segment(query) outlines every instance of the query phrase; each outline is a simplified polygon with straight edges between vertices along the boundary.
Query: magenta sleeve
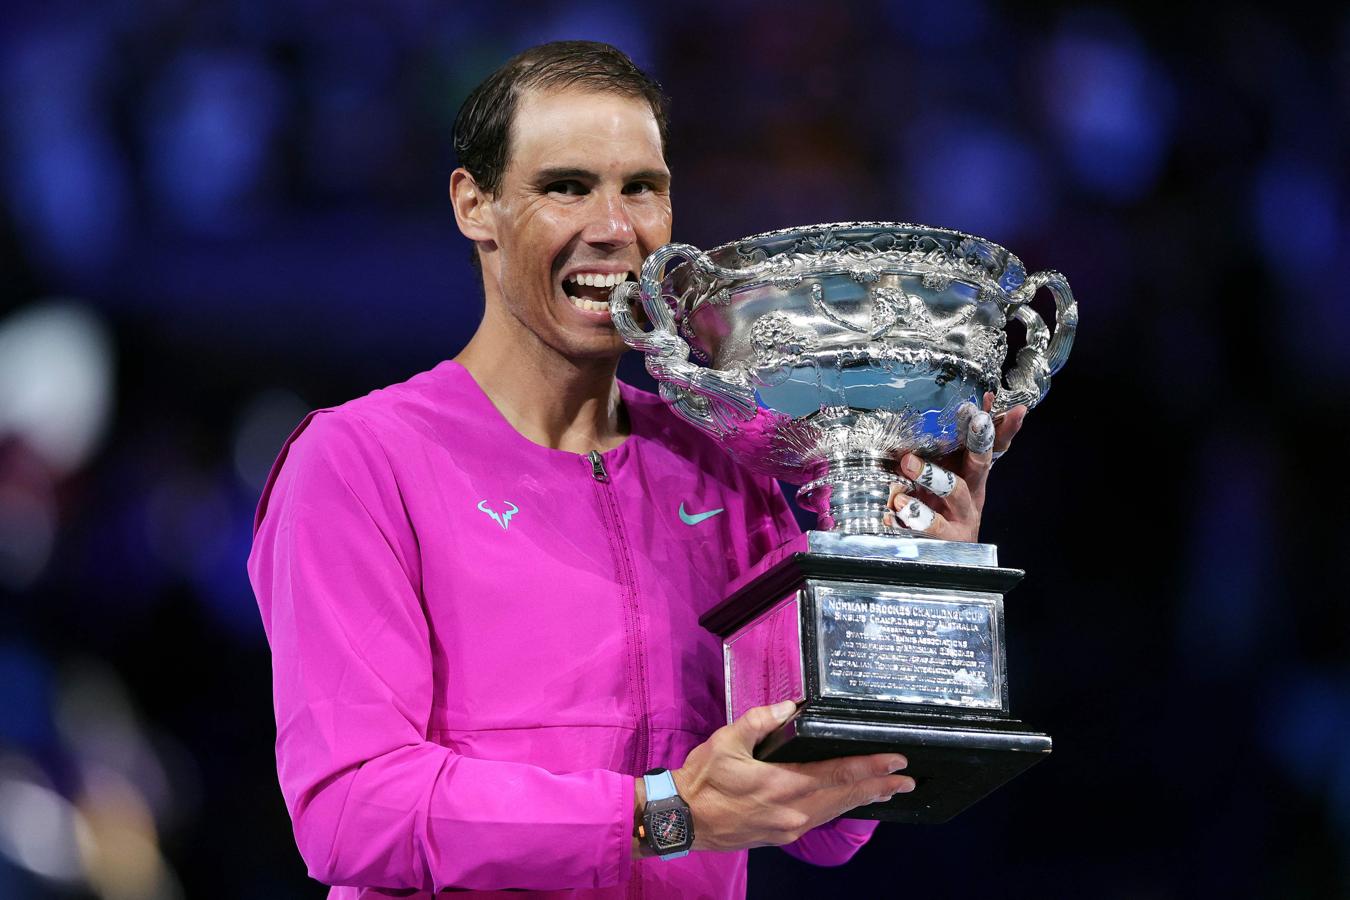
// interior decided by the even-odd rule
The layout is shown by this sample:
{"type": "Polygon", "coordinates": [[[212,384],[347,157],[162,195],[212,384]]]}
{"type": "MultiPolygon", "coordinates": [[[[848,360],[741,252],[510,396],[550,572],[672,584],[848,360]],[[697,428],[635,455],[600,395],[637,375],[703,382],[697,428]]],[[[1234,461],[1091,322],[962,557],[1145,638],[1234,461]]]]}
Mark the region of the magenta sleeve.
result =
{"type": "Polygon", "coordinates": [[[840,818],[813,829],[800,837],[796,842],[782,846],[783,850],[797,859],[820,866],[837,866],[848,862],[870,838],[878,825],[876,821],[857,820],[840,818]]]}
{"type": "Polygon", "coordinates": [[[466,757],[426,739],[433,690],[429,628],[421,604],[419,551],[387,459],[374,437],[341,414],[319,414],[301,427],[283,452],[260,506],[249,571],[272,649],[279,780],[301,853],[313,877],[325,883],[397,889],[559,889],[604,887],[627,881],[630,871],[633,777],[610,771],[590,769],[561,776],[531,765],[466,757]]]}

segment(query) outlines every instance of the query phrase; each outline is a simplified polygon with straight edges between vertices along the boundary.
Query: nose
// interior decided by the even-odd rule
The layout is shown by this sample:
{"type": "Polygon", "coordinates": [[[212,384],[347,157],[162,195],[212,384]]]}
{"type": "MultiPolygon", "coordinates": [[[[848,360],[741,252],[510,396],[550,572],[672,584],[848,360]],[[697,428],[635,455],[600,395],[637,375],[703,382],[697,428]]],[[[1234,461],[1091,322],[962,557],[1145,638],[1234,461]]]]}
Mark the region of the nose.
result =
{"type": "Polygon", "coordinates": [[[582,238],[588,243],[610,249],[620,249],[633,243],[635,239],[634,226],[623,195],[604,193],[597,197],[598,202],[593,206],[593,214],[582,234],[582,238]]]}

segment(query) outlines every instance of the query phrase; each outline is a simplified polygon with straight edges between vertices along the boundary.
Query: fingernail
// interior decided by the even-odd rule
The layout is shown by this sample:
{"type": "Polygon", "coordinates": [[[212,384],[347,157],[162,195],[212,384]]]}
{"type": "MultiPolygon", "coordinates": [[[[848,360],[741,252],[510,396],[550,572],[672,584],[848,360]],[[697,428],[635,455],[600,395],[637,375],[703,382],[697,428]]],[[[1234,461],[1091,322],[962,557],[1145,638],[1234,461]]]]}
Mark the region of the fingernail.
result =
{"type": "Polygon", "coordinates": [[[790,701],[782,701],[774,705],[770,709],[770,713],[776,721],[785,722],[792,714],[796,708],[796,703],[790,701]]]}
{"type": "Polygon", "coordinates": [[[903,755],[895,754],[887,758],[887,766],[890,772],[894,773],[907,767],[907,759],[903,755]]]}
{"type": "Polygon", "coordinates": [[[909,779],[903,786],[898,789],[896,793],[908,793],[914,791],[916,788],[916,783],[913,779],[909,779]]]}
{"type": "Polygon", "coordinates": [[[901,461],[901,469],[904,474],[911,479],[917,478],[922,470],[922,462],[915,454],[906,454],[901,461]]]}

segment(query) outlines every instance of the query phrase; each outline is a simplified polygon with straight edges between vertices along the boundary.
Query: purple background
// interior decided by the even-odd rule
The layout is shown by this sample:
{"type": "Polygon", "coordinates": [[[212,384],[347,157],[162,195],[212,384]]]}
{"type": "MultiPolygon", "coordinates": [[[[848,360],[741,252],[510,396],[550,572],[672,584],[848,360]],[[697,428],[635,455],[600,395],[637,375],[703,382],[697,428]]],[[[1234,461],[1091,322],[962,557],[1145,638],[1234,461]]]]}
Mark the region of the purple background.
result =
{"type": "MultiPolygon", "coordinates": [[[[848,868],[812,871],[772,849],[752,853],[751,896],[1097,897],[1330,896],[1350,892],[1350,634],[1342,562],[1350,538],[1344,482],[1350,313],[1344,258],[1350,247],[1350,12],[1261,5],[1222,7],[914,2],[534,3],[268,0],[69,3],[9,3],[0,36],[0,332],[0,380],[34,339],[23,323],[46,322],[57,349],[28,352],[26,403],[76,431],[98,418],[98,385],[111,390],[105,429],[80,459],[65,431],[44,449],[0,381],[0,897],[320,897],[295,851],[273,772],[268,653],[243,567],[261,474],[299,415],[403,378],[457,352],[474,328],[482,303],[446,198],[450,124],[466,91],[513,52],[543,40],[578,36],[615,42],[657,77],[671,96],[676,238],[706,247],[768,228],[851,218],[928,222],[982,234],[1071,279],[1083,316],[1073,357],[994,476],[983,536],[1030,576],[1007,601],[1013,710],[1057,740],[1053,757],[945,827],[887,827],[848,868]],[[66,414],[43,393],[86,383],[95,400],[66,414]]],[[[650,385],[631,353],[623,377],[650,385]]]]}

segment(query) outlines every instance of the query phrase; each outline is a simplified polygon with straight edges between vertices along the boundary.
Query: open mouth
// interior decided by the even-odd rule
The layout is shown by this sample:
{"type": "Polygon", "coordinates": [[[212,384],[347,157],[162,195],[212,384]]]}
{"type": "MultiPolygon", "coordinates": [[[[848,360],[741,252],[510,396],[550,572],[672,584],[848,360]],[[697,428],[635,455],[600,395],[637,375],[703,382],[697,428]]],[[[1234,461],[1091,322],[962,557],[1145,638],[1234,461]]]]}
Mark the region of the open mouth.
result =
{"type": "Polygon", "coordinates": [[[609,297],[615,286],[629,280],[636,280],[632,272],[619,273],[577,272],[563,278],[562,288],[572,304],[579,309],[595,312],[609,312],[609,297]]]}

